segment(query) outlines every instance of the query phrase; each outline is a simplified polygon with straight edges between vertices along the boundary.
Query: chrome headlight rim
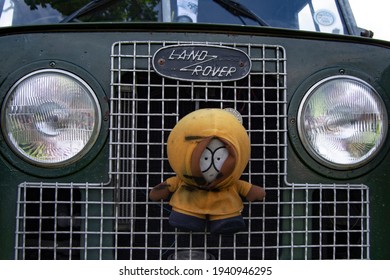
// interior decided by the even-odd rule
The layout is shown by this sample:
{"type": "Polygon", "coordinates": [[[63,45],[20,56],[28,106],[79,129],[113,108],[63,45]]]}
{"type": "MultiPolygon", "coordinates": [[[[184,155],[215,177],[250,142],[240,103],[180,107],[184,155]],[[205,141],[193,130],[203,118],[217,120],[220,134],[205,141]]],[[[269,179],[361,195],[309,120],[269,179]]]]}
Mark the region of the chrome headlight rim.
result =
{"type": "MultiPolygon", "coordinates": [[[[337,74],[335,75],[326,76],[316,80],[316,82],[305,91],[301,101],[299,103],[297,114],[297,135],[305,150],[315,162],[326,168],[333,170],[332,172],[327,171],[328,174],[336,175],[336,177],[353,177],[365,172],[369,167],[371,161],[378,161],[376,157],[380,158],[379,153],[385,145],[386,140],[388,136],[388,123],[387,108],[385,100],[383,100],[382,95],[377,89],[378,87],[372,85],[363,78],[353,75],[337,74]],[[304,111],[310,99],[322,85],[335,80],[343,80],[356,82],[369,89],[378,102],[378,106],[382,109],[384,114],[383,118],[381,138],[379,145],[376,146],[375,150],[371,151],[359,160],[353,163],[346,164],[338,162],[334,162],[321,155],[315,150],[305,134],[304,123],[304,111]],[[349,171],[352,173],[345,173],[349,171]]],[[[324,170],[317,165],[316,168],[324,172],[324,170]]]]}
{"type": "Polygon", "coordinates": [[[108,114],[109,110],[108,103],[108,98],[99,82],[87,71],[74,64],[63,61],[44,60],[26,65],[11,73],[0,85],[0,92],[5,93],[0,100],[1,104],[1,124],[4,128],[4,108],[11,89],[16,83],[24,77],[38,71],[54,71],[65,72],[76,76],[87,84],[91,88],[94,93],[97,106],[100,112],[100,125],[96,132],[94,143],[84,154],[74,157],[74,160],[67,162],[66,165],[61,164],[48,166],[37,165],[33,162],[29,161],[22,157],[12,150],[11,146],[8,141],[3,128],[0,131],[0,154],[8,163],[11,169],[19,170],[31,175],[41,177],[54,178],[71,174],[81,170],[89,164],[98,156],[102,153],[108,138],[108,133],[109,119],[108,114]]]}

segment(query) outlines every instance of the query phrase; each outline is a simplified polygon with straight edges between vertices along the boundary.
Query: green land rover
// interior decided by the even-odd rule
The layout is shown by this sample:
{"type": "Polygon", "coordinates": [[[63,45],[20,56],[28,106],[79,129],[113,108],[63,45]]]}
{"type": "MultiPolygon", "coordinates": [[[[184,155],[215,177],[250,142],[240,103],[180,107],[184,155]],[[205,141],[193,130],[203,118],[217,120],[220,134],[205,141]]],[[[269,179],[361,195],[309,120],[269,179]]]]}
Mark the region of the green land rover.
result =
{"type": "Polygon", "coordinates": [[[1,118],[0,141],[0,259],[324,259],[389,259],[390,215],[390,140],[388,131],[390,103],[390,42],[372,39],[372,33],[356,25],[348,0],[105,0],[0,0],[0,98],[1,118]],[[149,191],[174,173],[167,159],[167,139],[176,123],[191,112],[203,108],[228,108],[241,118],[251,142],[250,158],[241,179],[263,187],[266,192],[265,200],[249,202],[243,198],[242,216],[246,228],[234,234],[214,234],[207,231],[183,231],[171,226],[168,219],[172,210],[168,200],[151,201],[149,191]]]}

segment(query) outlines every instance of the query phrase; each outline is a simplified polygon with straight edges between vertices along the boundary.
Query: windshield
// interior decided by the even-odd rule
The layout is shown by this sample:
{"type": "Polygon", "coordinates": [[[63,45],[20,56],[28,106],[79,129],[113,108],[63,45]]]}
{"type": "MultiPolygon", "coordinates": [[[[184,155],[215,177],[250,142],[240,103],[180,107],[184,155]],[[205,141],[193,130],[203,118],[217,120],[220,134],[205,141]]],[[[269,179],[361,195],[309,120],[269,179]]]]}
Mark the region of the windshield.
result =
{"type": "Polygon", "coordinates": [[[182,22],[190,24],[203,23],[210,23],[258,26],[263,25],[274,27],[332,33],[343,34],[347,33],[338,2],[334,0],[241,0],[234,1],[228,0],[119,0],[115,1],[99,0],[92,1],[87,0],[0,0],[0,27],[41,24],[51,24],[65,22],[182,22]]]}

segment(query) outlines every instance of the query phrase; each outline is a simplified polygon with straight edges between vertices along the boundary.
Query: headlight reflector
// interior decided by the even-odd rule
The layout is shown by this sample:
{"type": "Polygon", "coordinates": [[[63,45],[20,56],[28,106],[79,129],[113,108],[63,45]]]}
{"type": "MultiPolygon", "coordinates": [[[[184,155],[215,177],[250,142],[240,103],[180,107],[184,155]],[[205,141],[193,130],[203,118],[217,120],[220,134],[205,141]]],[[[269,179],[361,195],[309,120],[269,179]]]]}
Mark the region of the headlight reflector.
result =
{"type": "Polygon", "coordinates": [[[307,92],[300,106],[298,113],[298,131],[301,139],[307,151],[318,161],[328,166],[338,169],[349,169],[358,167],[370,160],[378,152],[386,137],[387,131],[387,114],[385,106],[378,93],[368,84],[362,80],[349,76],[335,76],[320,81],[307,92]]]}
{"type": "Polygon", "coordinates": [[[7,141],[17,154],[33,164],[48,167],[68,164],[78,159],[88,151],[94,143],[100,129],[101,114],[97,99],[93,91],[86,82],[77,76],[69,72],[61,70],[39,70],[23,77],[11,89],[7,96],[3,109],[4,131],[7,141]]]}

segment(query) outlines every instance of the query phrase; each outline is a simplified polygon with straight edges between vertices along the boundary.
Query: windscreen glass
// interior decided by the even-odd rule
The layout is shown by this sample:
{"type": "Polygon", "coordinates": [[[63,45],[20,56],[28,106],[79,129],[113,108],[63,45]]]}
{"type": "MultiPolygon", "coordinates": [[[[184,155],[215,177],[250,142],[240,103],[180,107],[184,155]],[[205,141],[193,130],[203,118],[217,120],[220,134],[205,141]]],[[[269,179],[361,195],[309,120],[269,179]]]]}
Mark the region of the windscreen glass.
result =
{"type": "Polygon", "coordinates": [[[104,0],[97,1],[83,0],[0,0],[0,27],[27,25],[64,23],[71,22],[177,22],[191,24],[201,23],[264,26],[341,34],[345,34],[346,30],[337,0],[255,0],[238,0],[234,1],[228,0],[104,0]]]}

